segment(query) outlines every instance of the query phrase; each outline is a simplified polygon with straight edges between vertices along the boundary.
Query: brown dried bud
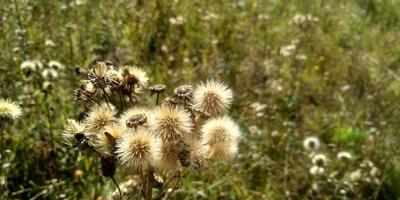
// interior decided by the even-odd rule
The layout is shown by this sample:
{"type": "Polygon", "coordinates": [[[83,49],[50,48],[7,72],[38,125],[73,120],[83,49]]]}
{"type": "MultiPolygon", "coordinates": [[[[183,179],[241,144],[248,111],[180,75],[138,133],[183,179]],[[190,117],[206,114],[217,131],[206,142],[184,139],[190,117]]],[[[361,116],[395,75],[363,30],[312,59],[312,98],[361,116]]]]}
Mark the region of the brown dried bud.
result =
{"type": "Polygon", "coordinates": [[[172,97],[168,97],[164,99],[163,105],[164,105],[172,107],[176,107],[177,103],[176,99],[172,97]]]}
{"type": "Polygon", "coordinates": [[[103,176],[108,177],[113,177],[116,171],[116,167],[117,161],[116,157],[112,156],[105,155],[101,155],[101,167],[103,176]]]}
{"type": "Polygon", "coordinates": [[[155,94],[159,94],[163,92],[165,90],[166,86],[161,84],[156,84],[158,85],[155,85],[149,88],[151,92],[151,95],[155,94]]]}
{"type": "Polygon", "coordinates": [[[174,91],[174,95],[179,98],[184,99],[190,99],[192,97],[193,91],[193,87],[190,85],[184,85],[177,87],[174,91]]]}
{"type": "Polygon", "coordinates": [[[126,119],[126,126],[130,128],[137,128],[139,126],[143,125],[147,120],[147,116],[144,114],[134,114],[136,115],[132,115],[127,121],[126,119]]]}

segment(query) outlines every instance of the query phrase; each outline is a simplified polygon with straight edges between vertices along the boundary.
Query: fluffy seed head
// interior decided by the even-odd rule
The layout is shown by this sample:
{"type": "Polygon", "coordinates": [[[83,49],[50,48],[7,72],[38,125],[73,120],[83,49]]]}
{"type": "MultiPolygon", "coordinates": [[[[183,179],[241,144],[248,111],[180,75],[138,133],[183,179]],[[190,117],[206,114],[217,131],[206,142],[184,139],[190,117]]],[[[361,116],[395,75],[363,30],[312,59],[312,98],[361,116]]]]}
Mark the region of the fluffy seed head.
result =
{"type": "MultiPolygon", "coordinates": [[[[206,145],[201,144],[200,141],[199,141],[195,139],[188,139],[190,140],[186,140],[185,142],[187,146],[188,156],[187,160],[189,164],[189,166],[195,169],[197,169],[203,166],[204,162],[207,157],[207,153],[208,149],[207,149],[206,145]]],[[[231,156],[230,154],[229,157],[234,157],[232,156],[236,153],[237,149],[232,149],[236,152],[230,152],[231,156]]]]}
{"type": "Polygon", "coordinates": [[[20,106],[8,99],[4,100],[5,99],[0,99],[0,118],[4,118],[15,119],[21,116],[22,112],[20,106]]]}
{"type": "Polygon", "coordinates": [[[78,134],[84,134],[85,130],[85,126],[81,123],[73,119],[67,119],[67,126],[63,134],[63,137],[66,143],[70,145],[72,145],[72,141],[75,135],[78,134]]]}
{"type": "Polygon", "coordinates": [[[154,118],[151,123],[152,123],[151,127],[152,127],[154,133],[158,136],[164,141],[178,141],[184,139],[185,136],[191,132],[192,126],[192,121],[189,113],[180,107],[175,107],[175,108],[167,106],[161,106],[156,108],[154,112],[154,118]]]}
{"type": "Polygon", "coordinates": [[[63,66],[60,62],[52,60],[53,61],[49,61],[48,65],[49,67],[54,69],[56,70],[60,70],[64,68],[64,64],[63,66]]]}
{"type": "Polygon", "coordinates": [[[342,151],[337,154],[337,158],[342,161],[347,161],[351,160],[352,157],[350,153],[345,151],[342,151]]]}
{"type": "Polygon", "coordinates": [[[148,83],[148,79],[149,79],[146,72],[140,68],[135,66],[125,66],[121,68],[123,77],[123,82],[125,85],[132,86],[134,85],[138,87],[135,89],[141,90],[142,88],[146,88],[148,83]]]}
{"type": "Polygon", "coordinates": [[[325,155],[321,154],[316,154],[312,159],[312,163],[318,166],[323,166],[327,165],[327,159],[325,155]]]}
{"type": "Polygon", "coordinates": [[[22,62],[20,66],[21,69],[25,71],[25,70],[28,71],[33,71],[37,70],[36,64],[32,61],[28,60],[23,62],[22,62]]]}
{"type": "Polygon", "coordinates": [[[237,154],[238,150],[238,148],[237,143],[230,143],[232,144],[220,145],[208,146],[208,157],[214,160],[229,160],[233,158],[237,154]]]}
{"type": "Polygon", "coordinates": [[[116,113],[115,109],[111,106],[111,108],[106,104],[99,105],[95,105],[92,109],[89,113],[85,121],[85,123],[87,126],[89,131],[93,133],[98,133],[106,126],[110,124],[114,121],[114,117],[116,113]]]}
{"type": "Polygon", "coordinates": [[[115,150],[116,141],[122,136],[122,132],[120,128],[116,123],[111,123],[113,124],[108,125],[105,127],[103,132],[98,134],[97,135],[97,145],[100,150],[104,153],[108,155],[112,155],[115,150]]]}
{"type": "Polygon", "coordinates": [[[117,144],[117,150],[116,152],[119,159],[121,160],[122,164],[126,165],[134,169],[140,170],[145,169],[154,165],[158,161],[160,157],[160,153],[161,143],[159,139],[151,135],[147,130],[143,129],[138,129],[135,134],[124,134],[117,144]]]}
{"type": "Polygon", "coordinates": [[[313,165],[310,169],[310,174],[314,176],[321,175],[323,175],[325,171],[324,168],[323,168],[319,166],[315,165],[314,167],[313,165]]]}
{"type": "Polygon", "coordinates": [[[58,77],[58,73],[55,69],[51,68],[45,68],[42,72],[42,77],[45,79],[54,79],[58,77]]]}
{"type": "Polygon", "coordinates": [[[214,146],[219,146],[217,145],[225,146],[231,144],[235,144],[237,143],[240,136],[240,131],[239,127],[230,117],[226,116],[209,120],[204,124],[201,130],[203,134],[202,137],[202,143],[207,145],[214,146]]]}
{"type": "Polygon", "coordinates": [[[141,107],[134,107],[129,109],[122,113],[122,114],[118,120],[118,122],[123,132],[126,132],[133,129],[137,127],[143,126],[145,128],[149,128],[149,122],[152,118],[153,114],[149,109],[141,107]]]}
{"type": "Polygon", "coordinates": [[[303,142],[303,146],[306,150],[313,151],[318,150],[320,146],[320,142],[318,138],[313,136],[309,136],[311,137],[307,137],[303,142]]]}
{"type": "Polygon", "coordinates": [[[210,80],[205,83],[199,84],[194,91],[193,96],[193,107],[196,109],[206,113],[212,114],[218,112],[224,111],[228,109],[232,101],[233,96],[232,92],[233,91],[221,82],[212,80],[210,80]]]}

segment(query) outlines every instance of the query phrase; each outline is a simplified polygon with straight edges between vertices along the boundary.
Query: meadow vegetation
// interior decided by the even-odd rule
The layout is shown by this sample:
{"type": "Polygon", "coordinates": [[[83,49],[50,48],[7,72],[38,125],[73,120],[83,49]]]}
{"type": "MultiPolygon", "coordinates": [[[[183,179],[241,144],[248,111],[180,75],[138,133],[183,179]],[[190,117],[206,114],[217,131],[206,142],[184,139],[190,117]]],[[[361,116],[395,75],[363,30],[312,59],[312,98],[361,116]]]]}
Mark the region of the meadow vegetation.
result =
{"type": "MultiPolygon", "coordinates": [[[[193,85],[210,80],[220,80],[233,91],[233,99],[229,114],[238,124],[241,134],[237,155],[228,162],[207,161],[206,165],[197,170],[182,170],[182,179],[178,187],[162,198],[181,199],[398,199],[400,195],[400,134],[400,108],[397,102],[400,96],[400,45],[398,37],[400,32],[400,0],[258,0],[218,1],[180,0],[130,1],[126,0],[104,1],[99,0],[47,1],[10,0],[0,2],[0,99],[10,99],[0,102],[0,133],[1,137],[0,199],[107,199],[118,193],[112,181],[102,175],[101,162],[93,153],[81,152],[66,144],[63,135],[68,127],[69,119],[84,119],[88,110],[74,96],[74,91],[78,89],[99,60],[118,66],[138,66],[148,74],[148,85],[165,84],[167,93],[173,93],[176,87],[185,84],[193,85]],[[17,113],[17,104],[23,114],[17,113]],[[11,109],[11,113],[1,108],[11,109]]],[[[127,169],[116,172],[115,177],[123,190],[139,193],[140,178],[127,169]]],[[[143,104],[154,105],[155,97],[149,89],[143,89],[143,96],[137,100],[143,104]]]]}

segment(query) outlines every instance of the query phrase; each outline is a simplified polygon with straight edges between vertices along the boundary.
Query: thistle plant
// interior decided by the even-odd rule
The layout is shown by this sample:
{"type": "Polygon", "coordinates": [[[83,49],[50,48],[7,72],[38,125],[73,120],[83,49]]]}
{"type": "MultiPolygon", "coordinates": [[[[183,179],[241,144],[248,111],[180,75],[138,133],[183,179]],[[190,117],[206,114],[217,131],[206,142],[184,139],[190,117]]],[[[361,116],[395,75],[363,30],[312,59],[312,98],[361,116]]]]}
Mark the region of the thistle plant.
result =
{"type": "Polygon", "coordinates": [[[86,110],[81,114],[82,118],[78,120],[68,119],[68,124],[64,135],[67,142],[80,151],[90,151],[100,158],[103,175],[112,179],[119,191],[119,197],[124,198],[115,179],[117,169],[124,168],[128,169],[139,178],[139,184],[141,195],[144,199],[153,199],[153,188],[158,188],[156,199],[162,198],[169,194],[178,187],[181,179],[182,170],[186,169],[193,170],[201,169],[210,160],[226,161],[232,159],[237,152],[239,139],[241,134],[238,125],[226,114],[232,101],[232,91],[220,81],[210,80],[195,86],[184,85],[171,89],[171,95],[164,94],[169,90],[165,85],[157,84],[148,88],[148,77],[146,72],[139,67],[125,66],[116,66],[110,62],[95,62],[88,72],[88,79],[81,81],[81,86],[74,91],[75,98],[86,110]],[[155,97],[155,103],[146,104],[141,103],[141,97],[147,94],[155,97]]]}

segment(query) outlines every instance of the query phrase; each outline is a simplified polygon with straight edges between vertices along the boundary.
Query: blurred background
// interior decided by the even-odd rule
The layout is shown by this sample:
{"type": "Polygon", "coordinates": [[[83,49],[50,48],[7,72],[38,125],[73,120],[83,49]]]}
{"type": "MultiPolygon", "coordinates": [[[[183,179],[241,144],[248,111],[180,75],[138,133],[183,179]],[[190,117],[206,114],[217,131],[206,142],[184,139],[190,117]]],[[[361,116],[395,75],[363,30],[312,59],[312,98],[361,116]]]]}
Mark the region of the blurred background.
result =
{"type": "MultiPolygon", "coordinates": [[[[205,168],[198,171],[187,171],[181,187],[171,195],[171,199],[398,199],[400,195],[400,135],[400,112],[398,103],[400,88],[400,42],[400,1],[394,0],[227,0],[215,1],[187,0],[155,1],[134,0],[79,0],[47,1],[9,0],[0,2],[0,97],[12,99],[23,108],[23,116],[1,127],[4,133],[0,172],[0,199],[107,199],[115,189],[111,181],[101,176],[99,160],[83,154],[63,144],[62,135],[68,117],[77,118],[82,108],[73,101],[73,92],[80,84],[93,60],[106,60],[122,65],[140,65],[149,75],[151,84],[166,84],[169,92],[182,83],[194,84],[213,78],[222,80],[234,90],[235,98],[231,113],[241,127],[243,134],[237,158],[229,163],[211,163],[205,168]],[[309,136],[317,136],[321,141],[321,151],[329,160],[323,177],[310,174],[311,161],[309,153],[303,149],[303,140],[309,136]],[[340,151],[350,152],[352,159],[344,164],[335,158],[340,151]],[[32,72],[23,67],[26,60],[43,66],[32,72]],[[366,170],[366,165],[376,171],[366,170]]],[[[129,177],[119,174],[116,178],[121,182],[127,181],[129,177]]]]}

